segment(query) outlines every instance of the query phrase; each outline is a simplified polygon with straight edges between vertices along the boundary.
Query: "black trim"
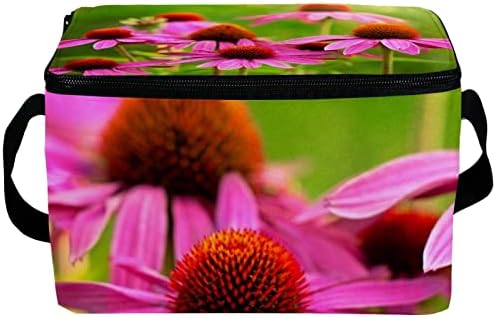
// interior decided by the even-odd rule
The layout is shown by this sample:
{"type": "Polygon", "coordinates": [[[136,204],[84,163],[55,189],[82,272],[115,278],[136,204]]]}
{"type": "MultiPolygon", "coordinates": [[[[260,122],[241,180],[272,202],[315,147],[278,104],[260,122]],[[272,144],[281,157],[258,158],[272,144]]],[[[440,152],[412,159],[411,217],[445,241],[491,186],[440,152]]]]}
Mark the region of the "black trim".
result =
{"type": "Polygon", "coordinates": [[[42,241],[49,242],[49,230],[48,215],[34,208],[22,198],[16,187],[12,178],[12,172],[14,167],[15,159],[21,143],[24,134],[30,119],[38,115],[45,115],[44,95],[38,94],[28,98],[9,124],[5,132],[3,149],[4,169],[4,187],[6,208],[9,216],[12,222],[22,233],[31,238],[42,241]]]}
{"type": "Polygon", "coordinates": [[[482,154],[476,163],[470,168],[462,173],[459,178],[454,211],[455,213],[480,201],[489,195],[493,187],[493,180],[491,168],[486,148],[487,138],[487,120],[484,111],[481,99],[476,92],[472,90],[463,92],[462,99],[462,117],[470,122],[473,126],[475,130],[482,150],[482,154]]]}
{"type": "Polygon", "coordinates": [[[128,97],[178,98],[233,99],[306,99],[331,98],[349,98],[423,94],[447,91],[460,88],[460,79],[461,75],[459,69],[455,70],[424,74],[380,75],[267,75],[245,76],[169,76],[165,77],[155,76],[99,76],[55,75],[49,72],[45,73],[46,87],[47,91],[54,93],[76,95],[128,97]]]}

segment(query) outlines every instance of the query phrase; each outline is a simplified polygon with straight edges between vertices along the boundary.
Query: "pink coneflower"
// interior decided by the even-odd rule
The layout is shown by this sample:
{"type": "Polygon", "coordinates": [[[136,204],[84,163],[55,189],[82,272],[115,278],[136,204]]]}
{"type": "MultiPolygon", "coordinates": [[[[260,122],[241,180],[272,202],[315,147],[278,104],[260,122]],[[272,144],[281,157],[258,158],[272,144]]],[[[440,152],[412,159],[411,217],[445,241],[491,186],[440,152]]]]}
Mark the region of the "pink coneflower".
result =
{"type": "MultiPolygon", "coordinates": [[[[393,277],[419,277],[425,273],[445,268],[451,265],[451,256],[453,209],[453,204],[439,218],[437,213],[406,207],[395,207],[404,201],[430,197],[455,191],[458,177],[458,151],[437,151],[406,156],[389,162],[349,180],[338,186],[325,195],[311,208],[301,212],[295,219],[300,222],[305,222],[327,214],[335,216],[334,227],[356,234],[362,242],[362,249],[367,262],[371,266],[387,265],[393,277]]],[[[448,280],[441,270],[436,276],[448,280]]]]}
{"type": "Polygon", "coordinates": [[[264,44],[257,44],[249,40],[244,39],[239,41],[235,44],[224,44],[222,49],[216,50],[214,44],[203,47],[201,51],[199,50],[188,53],[178,53],[179,60],[168,63],[171,65],[198,62],[204,62],[197,67],[201,68],[213,68],[220,71],[238,69],[241,74],[245,74],[246,70],[259,68],[263,65],[285,69],[293,68],[292,64],[302,64],[309,65],[320,64],[330,57],[322,52],[307,50],[300,50],[281,46],[264,44]]]}
{"type": "Polygon", "coordinates": [[[282,20],[299,20],[308,23],[322,23],[321,34],[329,34],[332,20],[349,20],[362,23],[385,22],[402,22],[402,20],[397,18],[377,14],[358,12],[353,12],[350,6],[342,4],[306,4],[299,7],[298,11],[246,17],[242,18],[248,20],[253,20],[253,26],[261,25],[282,20]]]}
{"type": "MultiPolygon", "coordinates": [[[[47,154],[57,153],[57,156],[48,156],[49,180],[56,180],[49,197],[50,217],[55,229],[67,231],[70,239],[70,261],[74,262],[82,258],[98,241],[112,216],[116,218],[111,246],[111,258],[137,257],[147,266],[158,271],[162,270],[166,254],[177,260],[202,238],[216,230],[225,229],[234,216],[252,228],[270,232],[275,222],[268,217],[273,211],[292,217],[305,206],[303,200],[278,190],[276,194],[267,194],[257,177],[266,170],[260,136],[243,103],[235,101],[197,100],[115,99],[47,94],[47,154]]],[[[322,273],[330,271],[323,264],[333,264],[333,276],[342,279],[362,277],[368,272],[354,256],[350,235],[329,229],[324,237],[308,225],[294,226],[295,232],[310,232],[304,235],[316,247],[330,252],[307,255],[310,250],[288,226],[287,221],[277,223],[278,237],[296,247],[295,255],[309,272],[322,273]],[[339,242],[326,240],[328,235],[339,237],[339,242]]],[[[134,288],[135,281],[126,281],[118,269],[111,268],[111,282],[134,288]]]]}
{"type": "Polygon", "coordinates": [[[111,48],[118,46],[120,44],[138,44],[149,43],[158,44],[162,41],[160,35],[155,35],[144,33],[139,33],[127,28],[103,28],[101,29],[96,29],[89,31],[84,34],[84,38],[78,39],[67,39],[61,41],[58,47],[60,49],[84,45],[93,43],[93,47],[95,50],[99,50],[111,48]]]}
{"type": "MultiPolygon", "coordinates": [[[[130,288],[114,284],[91,282],[57,282],[57,292],[59,303],[63,306],[92,313],[141,312],[165,313],[170,312],[261,312],[287,313],[302,312],[313,312],[322,313],[358,311],[382,307],[408,305],[428,299],[444,288],[444,282],[436,277],[428,277],[390,281],[371,277],[364,279],[337,283],[333,278],[323,276],[315,277],[308,276],[293,255],[290,248],[285,247],[267,235],[250,229],[237,230],[229,229],[209,235],[190,249],[176,266],[169,277],[163,277],[160,273],[146,267],[138,259],[115,259],[115,266],[119,267],[126,278],[140,281],[143,288],[130,288]]],[[[233,219],[235,227],[249,228],[250,224],[233,219]]]]}
{"type": "Polygon", "coordinates": [[[214,25],[218,23],[207,21],[202,15],[192,12],[169,12],[165,13],[159,14],[155,16],[166,20],[166,23],[160,32],[165,34],[182,35],[186,35],[201,29],[203,29],[214,25]]]}
{"type": "Polygon", "coordinates": [[[352,31],[353,35],[328,35],[304,37],[285,41],[283,43],[295,45],[301,45],[314,42],[331,41],[324,49],[330,51],[335,51],[342,50],[343,55],[353,55],[358,54],[375,47],[381,47],[384,51],[384,74],[391,74],[393,71],[393,57],[392,55],[394,51],[410,55],[416,55],[420,54],[422,49],[433,49],[437,48],[448,49],[452,47],[449,39],[435,38],[422,38],[419,32],[414,28],[406,24],[394,23],[372,23],[359,26],[352,31]]]}
{"type": "Polygon", "coordinates": [[[122,63],[110,59],[102,58],[88,58],[84,59],[73,60],[68,62],[62,67],[52,67],[48,70],[54,74],[61,75],[59,74],[79,73],[85,76],[110,75],[147,75],[148,73],[142,70],[142,68],[151,67],[157,67],[163,64],[157,61],[130,62],[122,63]]]}
{"type": "Polygon", "coordinates": [[[189,33],[164,34],[162,35],[166,38],[163,43],[175,49],[182,49],[192,46],[193,51],[202,50],[222,49],[233,45],[241,40],[248,40],[255,43],[267,43],[266,40],[258,38],[256,34],[252,31],[239,25],[228,23],[222,23],[218,24],[214,24],[210,26],[198,29],[189,33]]]}

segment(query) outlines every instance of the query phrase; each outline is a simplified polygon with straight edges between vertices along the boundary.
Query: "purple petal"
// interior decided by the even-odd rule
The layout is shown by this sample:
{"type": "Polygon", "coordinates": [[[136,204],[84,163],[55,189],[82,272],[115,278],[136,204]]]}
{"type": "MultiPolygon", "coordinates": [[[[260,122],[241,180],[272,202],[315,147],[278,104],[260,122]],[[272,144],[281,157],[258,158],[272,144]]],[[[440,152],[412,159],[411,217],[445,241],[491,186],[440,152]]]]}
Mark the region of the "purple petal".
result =
{"type": "Polygon", "coordinates": [[[69,39],[67,40],[62,40],[59,44],[58,48],[60,49],[67,48],[71,47],[84,45],[96,42],[98,40],[94,39],[69,39]]]}
{"type": "Polygon", "coordinates": [[[220,42],[219,44],[219,48],[220,50],[233,47],[236,45],[230,42],[220,42]]]}
{"type": "Polygon", "coordinates": [[[49,68],[49,71],[54,74],[58,75],[67,74],[73,71],[64,67],[51,67],[53,68],[49,68]]]}
{"type": "Polygon", "coordinates": [[[223,60],[214,60],[212,61],[211,61],[201,64],[196,67],[201,68],[206,68],[217,67],[218,65],[219,64],[223,62],[223,60]]]}
{"type": "Polygon", "coordinates": [[[110,76],[121,75],[112,69],[95,69],[93,70],[87,70],[83,72],[83,75],[86,76],[110,76]]]}
{"type": "Polygon", "coordinates": [[[168,312],[167,307],[167,301],[164,295],[121,287],[106,283],[82,282],[60,282],[56,284],[57,299],[60,305],[66,307],[91,313],[140,313],[153,312],[157,313],[168,312]]]}
{"type": "Polygon", "coordinates": [[[453,216],[454,206],[452,205],[440,218],[432,230],[425,247],[423,257],[423,266],[424,272],[436,271],[437,270],[451,265],[452,255],[452,245],[453,223],[453,216]]]}
{"type": "Polygon", "coordinates": [[[152,289],[163,294],[171,291],[170,283],[169,279],[168,279],[158,272],[143,266],[138,260],[134,259],[120,259],[116,260],[113,260],[113,263],[116,267],[121,268],[127,271],[131,274],[152,285],[152,289]]]}
{"type": "Polygon", "coordinates": [[[397,39],[385,39],[380,41],[384,46],[392,50],[396,51],[410,55],[418,55],[420,52],[420,48],[409,40],[397,39]]]}
{"type": "Polygon", "coordinates": [[[287,69],[289,69],[294,68],[291,65],[280,60],[274,59],[256,59],[255,61],[259,62],[263,64],[278,68],[287,69]]]}
{"type": "MultiPolygon", "coordinates": [[[[349,56],[349,55],[353,55],[361,53],[378,45],[379,44],[379,40],[364,40],[360,42],[353,45],[348,46],[343,52],[343,54],[349,56]]],[[[324,49],[329,50],[326,48],[330,47],[328,46],[324,49]]]]}
{"type": "Polygon", "coordinates": [[[221,230],[230,228],[235,229],[258,229],[260,224],[257,202],[249,186],[243,178],[242,176],[236,173],[229,173],[223,177],[220,184],[215,215],[216,227],[221,230]]]}
{"type": "Polygon", "coordinates": [[[261,67],[261,65],[263,64],[256,60],[242,60],[242,66],[248,69],[252,69],[261,67]]]}
{"type": "Polygon", "coordinates": [[[357,219],[369,218],[382,213],[401,201],[410,198],[414,198],[446,184],[451,184],[458,179],[458,151],[439,151],[437,152],[428,152],[405,156],[391,161],[351,179],[328,193],[313,207],[301,213],[296,219],[301,222],[329,213],[335,214],[344,218],[357,219]]]}
{"type": "Polygon", "coordinates": [[[54,193],[49,196],[49,204],[53,206],[61,205],[64,206],[83,207],[94,203],[103,201],[117,191],[120,187],[118,183],[102,183],[104,184],[99,184],[82,187],[67,191],[54,193]]]}
{"type": "Polygon", "coordinates": [[[206,51],[210,52],[215,51],[217,45],[216,41],[210,41],[204,40],[206,41],[200,41],[193,46],[193,52],[202,51],[206,51]]]}
{"type": "Polygon", "coordinates": [[[208,210],[205,207],[198,199],[191,197],[174,197],[172,204],[172,209],[174,224],[174,247],[175,259],[179,260],[197,243],[206,236],[213,232],[214,228],[212,220],[208,210]]]}
{"type": "Polygon", "coordinates": [[[120,43],[116,40],[98,40],[93,46],[94,49],[97,50],[101,50],[110,48],[114,47],[120,43]]]}
{"type": "Polygon", "coordinates": [[[240,39],[237,43],[238,46],[255,46],[255,44],[252,40],[246,39],[240,39]]]}
{"type": "Polygon", "coordinates": [[[451,49],[452,47],[451,42],[447,39],[435,39],[422,38],[418,39],[414,39],[410,41],[413,42],[424,48],[440,48],[451,49]]]}
{"type": "MultiPolygon", "coordinates": [[[[111,259],[136,258],[143,262],[143,265],[149,268],[160,272],[163,265],[167,243],[167,208],[166,204],[167,200],[165,191],[161,188],[149,186],[136,186],[129,190],[125,195],[121,206],[118,212],[112,241],[111,254],[111,259]]],[[[119,268],[111,265],[111,282],[118,285],[146,290],[152,286],[135,277],[131,277],[128,273],[119,268]]]]}
{"type": "Polygon", "coordinates": [[[230,59],[220,62],[217,66],[217,68],[220,70],[225,70],[238,69],[243,67],[240,59],[230,59]]]}
{"type": "Polygon", "coordinates": [[[354,282],[325,287],[322,281],[313,292],[310,309],[319,312],[327,312],[335,310],[343,310],[348,309],[391,306],[399,306],[413,304],[426,300],[441,292],[447,284],[447,280],[443,278],[432,276],[433,277],[426,276],[420,278],[405,280],[382,281],[378,280],[354,282]]]}
{"type": "Polygon", "coordinates": [[[365,40],[357,38],[356,38],[351,39],[339,40],[327,45],[323,50],[330,51],[345,49],[351,46],[358,45],[364,42],[365,41],[370,41],[372,42],[376,40],[365,40]]]}
{"type": "Polygon", "coordinates": [[[113,212],[113,206],[108,207],[102,204],[97,205],[80,211],[72,224],[70,231],[70,262],[73,263],[80,259],[96,244],[104,230],[113,212]]]}

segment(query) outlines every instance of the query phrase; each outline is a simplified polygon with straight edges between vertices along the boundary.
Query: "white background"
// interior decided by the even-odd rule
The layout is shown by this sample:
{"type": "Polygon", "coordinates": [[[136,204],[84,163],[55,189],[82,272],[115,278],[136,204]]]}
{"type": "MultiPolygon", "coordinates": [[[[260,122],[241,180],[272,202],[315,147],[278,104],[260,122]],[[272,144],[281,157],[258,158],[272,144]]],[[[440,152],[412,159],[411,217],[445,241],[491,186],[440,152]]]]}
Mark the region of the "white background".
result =
{"type": "MultiPolygon", "coordinates": [[[[81,6],[92,6],[104,4],[136,4],[139,0],[113,0],[80,1],[74,0],[52,1],[26,0],[7,0],[0,5],[1,16],[0,21],[0,95],[3,101],[0,106],[0,128],[2,132],[25,98],[44,89],[43,72],[55,49],[61,34],[64,15],[81,6]]],[[[452,38],[463,72],[463,88],[475,88],[484,101],[489,122],[489,150],[491,159],[496,160],[496,127],[495,34],[494,7],[492,1],[481,0],[448,1],[432,0],[353,0],[358,4],[422,6],[435,11],[441,16],[452,38]]],[[[486,317],[494,314],[496,271],[496,194],[455,217],[454,265],[453,269],[454,285],[451,307],[447,311],[437,314],[436,317],[486,317]]],[[[9,221],[5,209],[1,205],[0,218],[0,317],[71,317],[72,313],[56,305],[49,244],[34,241],[22,235],[9,221]]],[[[20,191],[32,205],[43,211],[47,211],[46,180],[43,148],[44,136],[43,118],[35,118],[30,124],[17,159],[14,177],[20,191]]],[[[478,157],[480,151],[471,126],[464,122],[462,131],[461,162],[463,169],[469,167],[478,157]]],[[[148,0],[144,3],[167,4],[166,0],[158,1],[148,0]]],[[[219,3],[235,3],[237,0],[213,2],[219,3]]],[[[252,1],[238,1],[238,3],[247,3],[252,1]]]]}

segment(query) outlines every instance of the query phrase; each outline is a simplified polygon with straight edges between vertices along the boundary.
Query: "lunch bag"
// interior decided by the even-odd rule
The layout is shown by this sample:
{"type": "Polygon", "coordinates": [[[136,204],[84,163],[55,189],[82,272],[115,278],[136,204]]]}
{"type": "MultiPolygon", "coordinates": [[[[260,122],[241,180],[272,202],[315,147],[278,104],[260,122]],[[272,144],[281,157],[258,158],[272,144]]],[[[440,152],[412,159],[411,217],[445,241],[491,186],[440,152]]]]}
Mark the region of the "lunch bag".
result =
{"type": "Polygon", "coordinates": [[[59,304],[74,311],[94,313],[165,312],[296,312],[425,314],[447,309],[450,297],[453,214],[485,198],[492,189],[492,176],[486,149],[487,127],[481,101],[475,92],[460,90],[460,69],[446,31],[437,15],[425,9],[331,4],[251,5],[104,6],[78,9],[65,18],[63,37],[45,73],[46,93],[30,96],[6,129],[4,144],[5,199],[10,219],[21,232],[36,240],[51,242],[59,304]],[[33,208],[20,196],[11,176],[17,151],[30,118],[46,115],[46,157],[49,215],[33,208]],[[459,175],[459,139],[461,119],[467,119],[475,127],[483,154],[473,166],[459,175]]]}

